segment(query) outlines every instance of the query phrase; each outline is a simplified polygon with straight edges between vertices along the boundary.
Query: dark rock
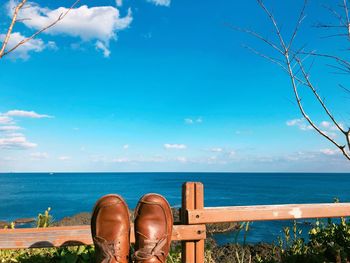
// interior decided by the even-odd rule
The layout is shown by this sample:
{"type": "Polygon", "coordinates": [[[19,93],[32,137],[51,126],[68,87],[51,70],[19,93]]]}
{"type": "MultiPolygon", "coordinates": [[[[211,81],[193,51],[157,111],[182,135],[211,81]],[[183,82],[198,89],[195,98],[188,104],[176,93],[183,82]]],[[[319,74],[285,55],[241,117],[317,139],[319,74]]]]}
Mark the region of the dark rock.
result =
{"type": "Polygon", "coordinates": [[[214,234],[231,232],[239,230],[240,226],[240,224],[235,222],[231,223],[222,223],[210,224],[206,224],[208,234],[214,234]]]}
{"type": "Polygon", "coordinates": [[[229,244],[222,246],[217,246],[211,249],[213,259],[216,261],[214,262],[227,263],[256,262],[257,258],[265,260],[264,262],[281,262],[281,253],[280,249],[272,244],[258,243],[260,244],[249,245],[229,244]],[[242,262],[241,257],[244,257],[242,262]],[[239,255],[239,257],[236,256],[239,255]]]}
{"type": "Polygon", "coordinates": [[[79,213],[70,217],[65,217],[62,219],[58,221],[53,223],[52,226],[65,226],[84,225],[90,225],[91,215],[91,213],[85,212],[81,212],[83,213],[79,213]]]}
{"type": "Polygon", "coordinates": [[[9,227],[10,225],[10,223],[6,221],[0,221],[0,229],[2,229],[6,227],[9,227]]]}
{"type": "Polygon", "coordinates": [[[271,260],[274,262],[280,262],[281,260],[281,249],[273,244],[263,243],[259,243],[254,245],[249,245],[250,253],[252,254],[253,258],[257,258],[255,257],[258,256],[266,260],[271,260]]]}
{"type": "Polygon", "coordinates": [[[16,219],[14,222],[17,224],[26,224],[35,222],[35,218],[18,218],[20,219],[16,219]]]}
{"type": "Polygon", "coordinates": [[[180,223],[180,209],[178,208],[172,208],[173,217],[174,219],[174,223],[180,223]]]}

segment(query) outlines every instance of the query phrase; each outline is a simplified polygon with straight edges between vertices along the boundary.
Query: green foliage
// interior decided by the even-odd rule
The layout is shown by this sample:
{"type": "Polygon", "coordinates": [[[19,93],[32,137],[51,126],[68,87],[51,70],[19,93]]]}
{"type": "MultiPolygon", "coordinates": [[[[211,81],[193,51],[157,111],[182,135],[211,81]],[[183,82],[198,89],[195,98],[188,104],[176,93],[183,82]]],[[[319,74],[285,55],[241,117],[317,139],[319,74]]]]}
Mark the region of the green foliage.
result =
{"type": "Polygon", "coordinates": [[[307,254],[309,248],[308,247],[305,243],[304,239],[301,237],[302,233],[302,230],[297,228],[297,222],[294,220],[292,229],[289,227],[284,227],[283,230],[283,236],[278,238],[279,249],[280,248],[283,255],[288,257],[291,256],[298,256],[302,255],[307,254]],[[292,230],[292,235],[291,235],[290,231],[292,230]]]}
{"type": "Polygon", "coordinates": [[[58,263],[87,263],[92,261],[94,250],[93,246],[73,246],[75,247],[53,248],[45,248],[35,249],[37,248],[30,249],[8,250],[0,250],[0,263],[22,262],[27,263],[45,263],[49,262],[58,263]]]}
{"type": "Polygon", "coordinates": [[[350,262],[350,222],[345,219],[346,218],[341,218],[340,223],[335,223],[330,220],[325,224],[318,220],[315,227],[311,229],[309,234],[310,238],[309,244],[310,248],[310,253],[318,255],[322,255],[325,259],[329,260],[333,260],[333,262],[350,262]]]}
{"type": "Polygon", "coordinates": [[[343,218],[341,218],[339,223],[333,222],[330,218],[326,222],[317,220],[314,227],[309,232],[309,241],[307,242],[302,238],[300,236],[302,232],[297,229],[296,223],[294,223],[293,232],[293,237],[290,236],[290,228],[284,228],[284,236],[279,239],[278,243],[282,253],[282,262],[290,262],[321,263],[328,262],[345,263],[350,261],[350,222],[343,218]]]}
{"type": "Polygon", "coordinates": [[[49,206],[48,208],[44,213],[44,214],[39,213],[36,222],[36,227],[39,228],[44,228],[50,226],[52,224],[53,220],[52,216],[50,214],[51,209],[49,206]]]}
{"type": "Polygon", "coordinates": [[[3,228],[5,229],[14,229],[15,227],[15,222],[11,222],[9,226],[7,225],[3,228]]]}
{"type": "Polygon", "coordinates": [[[234,233],[235,234],[234,239],[234,243],[236,244],[240,243],[238,241],[238,238],[242,231],[243,231],[243,245],[247,244],[246,243],[247,236],[249,231],[250,231],[250,221],[246,222],[239,223],[238,227],[234,233]]]}

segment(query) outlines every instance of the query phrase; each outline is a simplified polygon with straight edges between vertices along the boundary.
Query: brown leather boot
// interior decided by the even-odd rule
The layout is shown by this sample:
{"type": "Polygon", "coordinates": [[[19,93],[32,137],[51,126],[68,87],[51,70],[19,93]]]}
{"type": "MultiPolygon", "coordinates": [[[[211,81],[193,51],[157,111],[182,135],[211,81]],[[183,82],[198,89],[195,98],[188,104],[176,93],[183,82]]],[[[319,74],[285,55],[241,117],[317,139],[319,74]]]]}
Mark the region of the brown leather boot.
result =
{"type": "Polygon", "coordinates": [[[135,231],[135,262],[140,263],[165,263],[170,247],[173,223],[173,218],[171,208],[167,201],[163,196],[156,194],[147,194],[142,197],[139,202],[135,211],[135,225],[134,223],[135,231]]]}
{"type": "Polygon", "coordinates": [[[95,247],[95,263],[129,263],[130,233],[130,219],[127,205],[123,199],[117,195],[111,194],[104,196],[98,200],[94,208],[91,221],[91,229],[93,240],[95,247]]]}

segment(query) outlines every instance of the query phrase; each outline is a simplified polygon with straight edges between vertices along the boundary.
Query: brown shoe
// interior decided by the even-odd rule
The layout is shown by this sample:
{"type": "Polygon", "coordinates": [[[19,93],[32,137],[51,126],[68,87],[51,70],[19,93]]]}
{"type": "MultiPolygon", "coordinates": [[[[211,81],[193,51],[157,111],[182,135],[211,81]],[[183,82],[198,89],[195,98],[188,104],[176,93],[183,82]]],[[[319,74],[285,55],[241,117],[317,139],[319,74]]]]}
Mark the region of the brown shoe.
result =
{"type": "Polygon", "coordinates": [[[91,222],[91,229],[93,240],[95,247],[95,258],[97,263],[129,263],[130,233],[130,221],[128,207],[124,200],[119,195],[109,194],[111,195],[106,195],[99,199],[94,207],[91,222]]]}
{"type": "Polygon", "coordinates": [[[171,208],[167,201],[163,196],[156,194],[147,194],[142,197],[139,202],[135,211],[135,240],[136,238],[135,247],[135,261],[138,263],[165,263],[170,247],[173,223],[173,218],[171,208]]]}

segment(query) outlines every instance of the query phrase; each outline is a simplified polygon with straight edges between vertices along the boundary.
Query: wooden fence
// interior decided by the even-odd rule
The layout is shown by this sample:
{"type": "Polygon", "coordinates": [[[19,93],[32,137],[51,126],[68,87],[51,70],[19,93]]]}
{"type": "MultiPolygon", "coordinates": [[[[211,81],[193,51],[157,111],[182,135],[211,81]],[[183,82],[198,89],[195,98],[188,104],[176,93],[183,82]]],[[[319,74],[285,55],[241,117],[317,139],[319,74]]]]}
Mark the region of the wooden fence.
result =
{"type": "MultiPolygon", "coordinates": [[[[181,221],[181,225],[174,225],[173,229],[172,240],[182,241],[182,262],[191,263],[204,263],[204,242],[206,238],[206,229],[205,224],[211,223],[274,220],[288,220],[312,218],[326,218],[350,216],[350,203],[310,204],[296,204],[282,205],[250,206],[212,207],[204,207],[204,193],[202,183],[192,182],[188,182],[183,185],[182,194],[181,221]]],[[[71,227],[61,227],[14,229],[6,229],[0,230],[0,249],[32,248],[37,247],[54,247],[87,244],[92,244],[92,241],[89,226],[73,226],[71,227]]],[[[131,242],[134,242],[134,234],[132,230],[131,235],[131,242]]]]}

